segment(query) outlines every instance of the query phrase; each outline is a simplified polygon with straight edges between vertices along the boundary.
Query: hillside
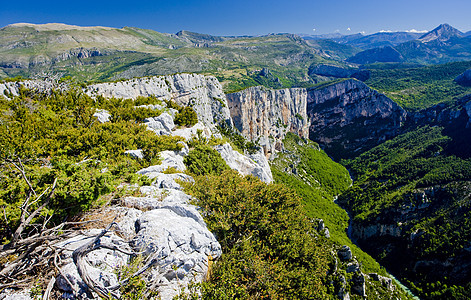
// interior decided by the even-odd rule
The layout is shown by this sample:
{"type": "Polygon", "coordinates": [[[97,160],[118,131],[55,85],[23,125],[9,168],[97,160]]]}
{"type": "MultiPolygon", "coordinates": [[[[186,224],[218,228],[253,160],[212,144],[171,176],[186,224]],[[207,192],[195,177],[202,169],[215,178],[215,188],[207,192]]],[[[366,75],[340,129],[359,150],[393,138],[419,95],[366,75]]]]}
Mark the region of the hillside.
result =
{"type": "Polygon", "coordinates": [[[83,27],[60,24],[35,25],[31,24],[15,24],[0,29],[0,68],[4,78],[17,76],[32,77],[46,74],[57,73],[64,77],[69,76],[80,81],[101,81],[186,72],[195,72],[214,75],[218,77],[223,84],[227,84],[226,90],[233,90],[260,84],[267,84],[279,87],[313,83],[307,75],[307,69],[313,63],[326,60],[318,55],[316,51],[297,36],[288,34],[272,35],[257,37],[216,37],[184,31],[174,34],[167,34],[143,29],[126,27],[121,29],[101,27],[83,27]],[[274,75],[273,79],[267,79],[259,72],[264,68],[268,68],[274,75]]]}
{"type": "Polygon", "coordinates": [[[370,69],[370,77],[365,83],[383,93],[392,99],[404,108],[411,110],[417,110],[424,109],[439,103],[450,103],[471,92],[469,87],[458,85],[454,79],[471,67],[471,62],[458,62],[446,64],[426,67],[416,68],[384,69],[370,69]]]}
{"type": "Polygon", "coordinates": [[[414,297],[400,282],[422,299],[466,299],[471,291],[470,231],[471,145],[471,37],[445,23],[426,33],[382,32],[370,35],[298,35],[286,33],[257,36],[216,36],[184,30],[171,34],[136,28],[82,27],[55,23],[39,25],[19,23],[0,28],[0,204],[4,212],[0,222],[0,299],[10,294],[29,299],[43,298],[184,299],[408,299],[414,297]]]}
{"type": "Polygon", "coordinates": [[[469,279],[469,213],[469,188],[470,170],[469,151],[465,157],[454,156],[464,145],[463,135],[469,136],[469,129],[465,129],[465,124],[461,123],[446,127],[422,127],[397,137],[378,146],[356,158],[342,163],[354,174],[355,184],[339,198],[339,203],[349,211],[352,218],[351,229],[351,236],[360,246],[383,264],[404,282],[408,282],[418,296],[430,299],[465,299],[470,290],[469,279]]]}

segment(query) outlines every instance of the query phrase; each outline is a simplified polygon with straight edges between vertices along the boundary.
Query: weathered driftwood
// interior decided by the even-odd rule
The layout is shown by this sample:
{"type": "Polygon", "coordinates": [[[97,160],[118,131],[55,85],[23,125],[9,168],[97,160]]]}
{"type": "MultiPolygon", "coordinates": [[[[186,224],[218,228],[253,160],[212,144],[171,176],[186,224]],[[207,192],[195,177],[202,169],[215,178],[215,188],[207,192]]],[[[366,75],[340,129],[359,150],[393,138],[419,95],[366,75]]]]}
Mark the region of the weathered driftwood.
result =
{"type": "Polygon", "coordinates": [[[81,278],[89,288],[103,298],[109,298],[111,297],[119,299],[119,294],[115,292],[117,290],[128,282],[132,278],[139,276],[150,268],[158,263],[162,258],[158,258],[154,257],[149,260],[147,264],[146,264],[129,277],[122,280],[113,286],[105,287],[93,280],[88,269],[89,265],[86,261],[85,256],[92,251],[104,248],[120,252],[130,256],[138,256],[140,253],[126,251],[115,245],[112,245],[102,242],[101,239],[110,230],[113,225],[117,225],[114,221],[111,224],[97,235],[94,239],[78,248],[73,252],[72,257],[81,278]]]}
{"type": "MultiPolygon", "coordinates": [[[[54,276],[60,271],[58,259],[63,251],[71,251],[55,245],[64,240],[69,239],[79,234],[79,230],[62,231],[63,227],[81,225],[100,220],[92,220],[83,222],[65,222],[52,228],[43,230],[27,238],[19,239],[15,244],[11,243],[0,247],[0,258],[12,260],[2,266],[4,267],[0,271],[0,289],[11,287],[19,289],[29,287],[37,280],[37,270],[43,270],[40,277],[45,278],[50,276],[54,276]],[[61,234],[58,234],[60,230],[61,234]]],[[[69,280],[63,276],[67,282],[69,280]]],[[[72,288],[74,287],[68,282],[72,288]]]]}

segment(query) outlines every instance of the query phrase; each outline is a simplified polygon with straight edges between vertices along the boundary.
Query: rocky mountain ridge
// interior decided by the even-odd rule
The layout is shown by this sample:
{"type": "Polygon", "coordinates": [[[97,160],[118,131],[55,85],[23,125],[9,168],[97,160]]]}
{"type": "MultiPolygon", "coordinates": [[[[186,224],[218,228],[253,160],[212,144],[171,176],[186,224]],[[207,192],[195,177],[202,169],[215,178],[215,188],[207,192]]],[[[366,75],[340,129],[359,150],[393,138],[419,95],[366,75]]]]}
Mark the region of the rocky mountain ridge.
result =
{"type": "Polygon", "coordinates": [[[463,33],[455,28],[451,26],[448,24],[441,24],[436,28],[420,37],[419,40],[425,43],[426,43],[437,40],[443,42],[444,42],[454,37],[462,37],[463,33]]]}

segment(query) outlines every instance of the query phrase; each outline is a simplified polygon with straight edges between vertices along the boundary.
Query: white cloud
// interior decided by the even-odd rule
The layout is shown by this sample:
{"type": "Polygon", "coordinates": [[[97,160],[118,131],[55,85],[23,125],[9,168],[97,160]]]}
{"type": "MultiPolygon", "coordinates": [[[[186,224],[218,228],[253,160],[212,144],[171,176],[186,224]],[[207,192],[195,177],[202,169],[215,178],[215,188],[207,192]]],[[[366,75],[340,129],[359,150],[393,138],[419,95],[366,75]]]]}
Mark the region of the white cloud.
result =
{"type": "Polygon", "coordinates": [[[315,33],[316,29],[315,28],[312,29],[315,33]]]}
{"type": "Polygon", "coordinates": [[[349,27],[348,26],[347,31],[351,31],[351,28],[349,27]]]}
{"type": "Polygon", "coordinates": [[[338,29],[334,31],[337,33],[339,33],[341,31],[338,29]]]}
{"type": "Polygon", "coordinates": [[[381,30],[378,32],[383,33],[401,32],[418,33],[426,33],[429,31],[425,30],[420,30],[412,29],[410,30],[381,30]]]}
{"type": "Polygon", "coordinates": [[[406,32],[413,33],[426,33],[429,31],[425,30],[420,30],[413,29],[409,30],[406,30],[406,32]]]}

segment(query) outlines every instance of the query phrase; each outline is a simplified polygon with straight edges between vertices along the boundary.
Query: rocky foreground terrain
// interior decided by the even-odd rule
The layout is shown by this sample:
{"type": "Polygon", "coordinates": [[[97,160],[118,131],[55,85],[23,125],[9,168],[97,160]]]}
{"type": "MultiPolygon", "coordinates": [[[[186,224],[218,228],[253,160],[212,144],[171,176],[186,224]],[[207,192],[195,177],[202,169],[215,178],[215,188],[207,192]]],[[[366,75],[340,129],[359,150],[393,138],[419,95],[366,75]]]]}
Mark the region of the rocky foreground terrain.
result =
{"type": "MultiPolygon", "coordinates": [[[[182,190],[181,182],[192,182],[193,178],[185,173],[186,167],[183,161],[188,152],[188,143],[197,136],[208,139],[221,136],[217,126],[234,126],[248,139],[259,142],[262,147],[258,152],[242,154],[236,151],[227,143],[214,146],[229,167],[244,175],[254,175],[267,184],[274,180],[267,158],[273,159],[285,151],[283,141],[289,131],[305,139],[319,131],[331,128],[334,116],[343,115],[340,128],[367,117],[390,120],[392,115],[398,118],[391,123],[383,123],[387,131],[396,130],[404,116],[402,111],[388,99],[370,90],[360,82],[353,80],[346,81],[321,89],[312,90],[300,89],[269,90],[262,88],[253,88],[226,96],[216,78],[190,74],[178,74],[170,76],[145,78],[91,85],[84,88],[85,92],[94,97],[136,98],[140,96],[153,96],[163,100],[173,100],[180,105],[192,107],[198,116],[198,124],[188,128],[177,128],[174,121],[176,109],[166,108],[164,104],[150,107],[164,112],[156,116],[142,120],[148,129],[158,135],[181,136],[184,140],[181,151],[164,151],[160,153],[161,163],[140,170],[136,173],[149,177],[152,184],[138,187],[128,186],[137,196],[124,196],[118,203],[105,208],[96,215],[92,213],[87,219],[102,219],[103,223],[114,224],[111,228],[95,227],[91,224],[88,229],[48,244],[59,252],[58,263],[59,274],[51,281],[65,298],[86,299],[110,294],[119,297],[116,267],[126,265],[132,255],[142,255],[145,259],[146,280],[157,289],[162,299],[172,299],[191,283],[203,280],[212,264],[222,253],[217,239],[207,228],[199,208],[193,204],[192,198],[182,190]]],[[[339,298],[348,299],[353,295],[366,296],[367,290],[375,290],[378,284],[391,291],[399,289],[391,279],[377,274],[364,274],[361,269],[361,263],[352,253],[349,247],[338,245],[331,250],[336,262],[334,272],[344,269],[347,274],[354,274],[352,283],[347,283],[343,274],[336,283],[339,298]]],[[[46,92],[52,87],[47,83],[38,81],[8,82],[0,84],[0,93],[13,97],[18,94],[20,85],[46,92]]],[[[7,290],[2,293],[2,299],[29,299],[28,291],[20,293],[7,290]]],[[[97,121],[103,123],[109,122],[110,114],[102,109],[93,114],[97,121]]],[[[126,151],[128,155],[136,159],[143,159],[144,154],[139,148],[126,151]]],[[[320,233],[331,236],[321,219],[318,229],[320,233]]],[[[384,133],[379,128],[377,136],[369,134],[369,138],[381,139],[384,133]]],[[[9,272],[7,267],[2,273],[9,272]]]]}

